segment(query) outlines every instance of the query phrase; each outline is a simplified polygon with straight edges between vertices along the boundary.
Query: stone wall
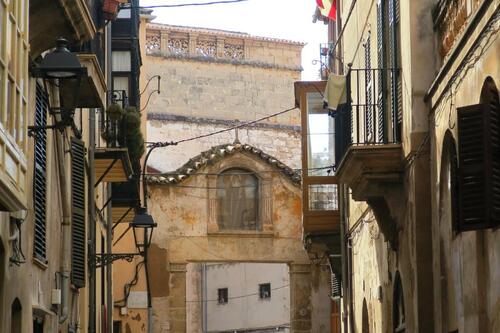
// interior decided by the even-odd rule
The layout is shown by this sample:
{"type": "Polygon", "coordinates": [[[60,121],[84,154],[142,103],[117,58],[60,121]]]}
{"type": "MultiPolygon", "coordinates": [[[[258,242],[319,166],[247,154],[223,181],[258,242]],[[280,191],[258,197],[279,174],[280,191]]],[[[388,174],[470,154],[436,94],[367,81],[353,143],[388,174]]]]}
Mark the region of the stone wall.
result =
{"type": "Polygon", "coordinates": [[[478,24],[476,30],[464,47],[456,51],[456,60],[451,63],[449,69],[435,86],[430,96],[431,114],[431,179],[433,235],[432,246],[434,254],[433,263],[434,284],[441,287],[434,290],[435,332],[456,329],[461,332],[496,332],[500,330],[500,288],[497,281],[500,274],[500,264],[498,260],[500,253],[500,232],[497,228],[457,233],[453,223],[449,184],[444,172],[443,157],[446,149],[445,136],[453,139],[458,145],[457,108],[480,103],[481,90],[487,78],[492,79],[498,92],[500,85],[500,42],[494,29],[484,29],[483,34],[478,32],[492,24],[498,28],[498,5],[491,4],[478,24]],[[469,51],[472,55],[465,68],[460,68],[459,64],[466,56],[469,51]],[[475,41],[481,46],[475,50],[472,46],[475,41]]]}
{"type": "Polygon", "coordinates": [[[153,291],[155,322],[155,332],[162,332],[156,327],[169,327],[171,332],[186,332],[186,318],[192,318],[192,314],[186,315],[186,295],[194,296],[197,292],[191,282],[187,284],[187,265],[191,262],[272,262],[290,264],[290,283],[297,286],[291,289],[291,310],[290,315],[293,327],[309,332],[313,307],[310,302],[311,284],[311,271],[309,259],[302,243],[301,218],[301,193],[299,188],[277,169],[257,157],[237,152],[205,167],[197,171],[200,175],[194,174],[179,184],[165,185],[150,185],[149,211],[159,224],[153,236],[154,249],[153,258],[157,257],[156,252],[163,251],[156,260],[166,265],[152,267],[151,280],[170,281],[164,287],[153,291]],[[265,224],[262,231],[241,231],[227,232],[218,230],[217,224],[212,222],[213,206],[217,202],[210,200],[214,175],[224,169],[233,166],[243,167],[254,172],[268,190],[259,203],[270,208],[269,219],[265,224]]]}
{"type": "MultiPolygon", "coordinates": [[[[293,82],[300,79],[300,53],[303,45],[299,43],[218,30],[177,27],[149,23],[145,28],[146,41],[142,41],[144,53],[141,75],[146,79],[161,74],[162,91],[159,95],[153,94],[147,106],[147,141],[174,141],[209,133],[276,113],[294,106],[293,82]],[[230,53],[228,47],[241,46],[241,52],[230,53]]],[[[300,167],[300,111],[294,110],[238,131],[239,142],[250,144],[265,151],[293,168],[300,167]]],[[[230,143],[235,140],[237,134],[234,131],[167,148],[163,152],[157,151],[151,157],[149,165],[163,172],[172,171],[190,158],[215,145],[230,143]]],[[[152,91],[152,85],[145,91],[152,91]]]]}

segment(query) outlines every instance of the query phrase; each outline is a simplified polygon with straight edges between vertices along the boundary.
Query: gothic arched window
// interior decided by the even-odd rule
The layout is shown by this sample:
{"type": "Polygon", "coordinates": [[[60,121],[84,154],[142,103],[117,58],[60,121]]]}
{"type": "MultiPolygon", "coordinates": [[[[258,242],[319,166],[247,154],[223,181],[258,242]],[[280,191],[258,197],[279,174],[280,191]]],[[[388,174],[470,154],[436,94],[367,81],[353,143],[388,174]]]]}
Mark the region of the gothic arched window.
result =
{"type": "Polygon", "coordinates": [[[220,230],[261,230],[261,224],[259,220],[259,182],[257,177],[250,171],[238,168],[232,168],[220,173],[217,179],[218,224],[220,230]]]}

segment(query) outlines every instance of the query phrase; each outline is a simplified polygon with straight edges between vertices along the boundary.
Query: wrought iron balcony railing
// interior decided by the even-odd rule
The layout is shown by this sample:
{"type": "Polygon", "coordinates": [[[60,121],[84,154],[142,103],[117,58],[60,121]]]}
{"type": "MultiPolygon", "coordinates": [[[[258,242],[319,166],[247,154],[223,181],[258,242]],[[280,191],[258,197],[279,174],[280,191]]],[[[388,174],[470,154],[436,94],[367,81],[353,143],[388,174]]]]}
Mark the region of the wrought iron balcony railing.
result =
{"type": "Polygon", "coordinates": [[[400,143],[401,139],[402,112],[401,95],[402,86],[399,69],[392,68],[386,69],[359,69],[349,68],[346,80],[347,88],[347,103],[341,106],[333,113],[335,120],[335,146],[335,159],[338,167],[350,146],[373,145],[379,145],[395,143],[400,143]]]}

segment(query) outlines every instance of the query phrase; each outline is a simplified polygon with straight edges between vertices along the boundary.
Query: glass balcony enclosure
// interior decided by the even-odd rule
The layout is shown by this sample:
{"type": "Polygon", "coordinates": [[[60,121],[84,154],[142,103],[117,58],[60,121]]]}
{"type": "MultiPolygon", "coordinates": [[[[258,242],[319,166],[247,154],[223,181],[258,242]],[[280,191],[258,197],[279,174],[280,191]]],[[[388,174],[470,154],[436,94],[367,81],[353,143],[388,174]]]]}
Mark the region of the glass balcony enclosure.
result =
{"type": "Polygon", "coordinates": [[[320,234],[338,231],[338,194],[337,181],[334,170],[335,162],[335,121],[329,114],[327,109],[323,107],[323,94],[327,81],[318,81],[316,82],[295,82],[296,101],[301,110],[302,130],[302,176],[303,184],[302,188],[303,202],[303,221],[305,234],[320,234]]]}

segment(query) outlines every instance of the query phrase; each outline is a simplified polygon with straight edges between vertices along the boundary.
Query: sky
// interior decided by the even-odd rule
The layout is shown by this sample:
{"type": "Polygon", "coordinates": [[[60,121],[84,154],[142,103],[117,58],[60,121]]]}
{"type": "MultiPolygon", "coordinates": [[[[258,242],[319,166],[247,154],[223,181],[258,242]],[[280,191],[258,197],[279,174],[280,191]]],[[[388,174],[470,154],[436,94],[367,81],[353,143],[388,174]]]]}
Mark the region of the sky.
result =
{"type": "MultiPolygon", "coordinates": [[[[327,26],[321,22],[311,23],[316,4],[316,0],[249,0],[244,2],[206,6],[171,8],[155,8],[153,14],[157,17],[154,22],[167,24],[208,28],[245,32],[253,35],[286,39],[308,43],[304,47],[302,54],[303,80],[315,80],[319,78],[319,62],[313,64],[313,60],[319,60],[319,44],[327,42],[327,26]]],[[[194,3],[206,2],[210,0],[140,0],[140,6],[171,4],[194,3]]]]}

